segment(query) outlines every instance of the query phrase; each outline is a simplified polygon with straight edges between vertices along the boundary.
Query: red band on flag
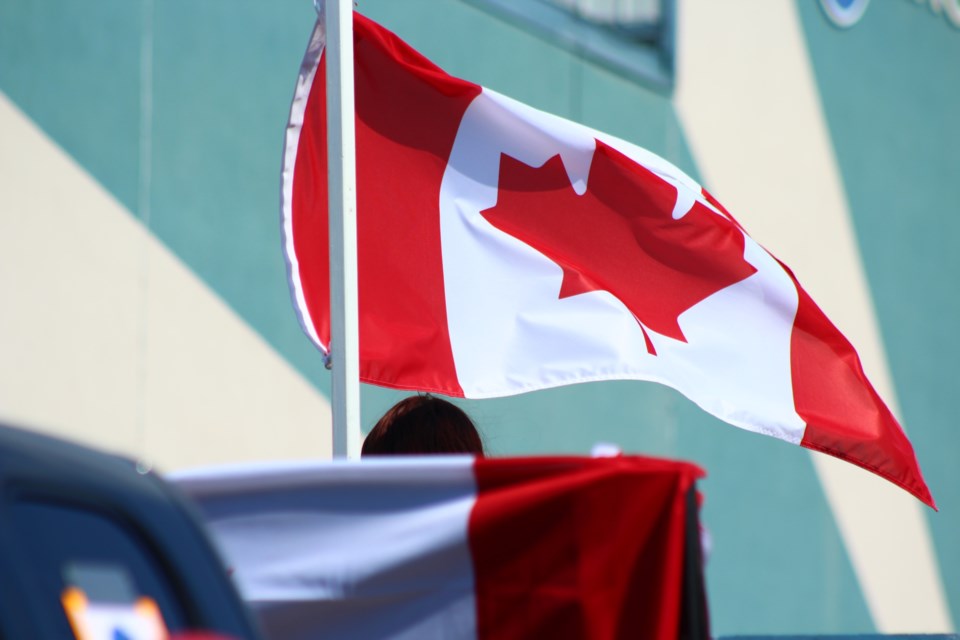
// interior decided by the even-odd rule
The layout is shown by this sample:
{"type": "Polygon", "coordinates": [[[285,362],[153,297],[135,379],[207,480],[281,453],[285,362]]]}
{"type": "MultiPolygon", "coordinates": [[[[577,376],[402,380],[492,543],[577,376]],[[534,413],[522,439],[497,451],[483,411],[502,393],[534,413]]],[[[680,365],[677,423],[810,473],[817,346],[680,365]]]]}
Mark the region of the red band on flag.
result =
{"type": "MultiPolygon", "coordinates": [[[[448,337],[440,242],[439,201],[440,184],[463,112],[481,89],[471,83],[451,77],[392,35],[355,13],[358,258],[361,381],[460,396],[448,337]]],[[[293,234],[305,299],[321,340],[329,346],[329,242],[327,206],[327,174],[325,65],[322,60],[313,82],[301,132],[293,184],[293,234]]]]}
{"type": "Polygon", "coordinates": [[[867,379],[857,355],[851,344],[826,317],[809,295],[797,284],[800,300],[792,334],[791,357],[795,403],[798,413],[807,424],[801,446],[826,453],[859,465],[884,477],[906,490],[934,509],[936,505],[917,464],[913,448],[894,416],[867,379]]]}
{"type": "Polygon", "coordinates": [[[535,465],[524,459],[478,459],[475,464],[478,492],[469,525],[470,546],[474,564],[478,637],[502,640],[534,638],[624,638],[677,639],[681,609],[687,493],[704,473],[692,464],[641,458],[572,458],[536,459],[535,465]]]}

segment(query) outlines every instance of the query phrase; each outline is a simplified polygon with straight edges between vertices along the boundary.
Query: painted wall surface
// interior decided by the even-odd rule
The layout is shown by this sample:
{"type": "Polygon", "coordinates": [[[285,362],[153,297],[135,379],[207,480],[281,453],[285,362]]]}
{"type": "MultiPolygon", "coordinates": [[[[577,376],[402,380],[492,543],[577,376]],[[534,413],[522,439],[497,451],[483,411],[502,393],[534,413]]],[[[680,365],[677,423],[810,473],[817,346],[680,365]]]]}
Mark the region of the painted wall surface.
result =
{"type": "MultiPolygon", "coordinates": [[[[960,59],[960,32],[927,8],[908,0],[873,2],[860,24],[842,32],[829,23],[814,0],[729,3],[698,32],[711,0],[682,1],[677,46],[680,70],[742,54],[742,84],[692,102],[693,87],[711,87],[707,76],[678,77],[677,96],[660,93],[590,62],[519,25],[459,0],[360,0],[358,9],[394,31],[447,70],[535,106],[639,143],[698,177],[766,244],[793,266],[794,255],[814,283],[831,279],[831,268],[866,274],[832,302],[843,319],[865,312],[878,333],[874,370],[889,383],[942,512],[920,514],[908,526],[889,521],[876,537],[900,542],[906,562],[927,566],[921,548],[932,534],[933,565],[916,588],[878,570],[876,552],[859,550],[870,526],[844,519],[834,477],[803,450],[723,425],[668,388],[632,382],[593,384],[462,405],[478,420],[492,454],[587,452],[596,441],[615,442],[628,451],[690,459],[706,467],[704,520],[714,539],[707,572],[714,633],[858,633],[878,631],[949,631],[960,610],[960,543],[955,542],[960,495],[953,458],[960,442],[949,416],[958,344],[950,329],[960,310],[951,285],[960,268],[948,245],[956,235],[960,144],[953,114],[960,98],[960,79],[948,61],[960,59]],[[735,183],[738,176],[781,187],[780,200],[791,201],[791,189],[819,190],[802,175],[777,170],[791,151],[777,131],[738,124],[743,149],[766,140],[771,157],[751,158],[732,148],[718,168],[710,131],[732,128],[737,108],[760,103],[778,72],[764,51],[788,48],[782,59],[802,61],[816,91],[809,104],[824,122],[831,162],[837,166],[837,213],[853,234],[836,263],[816,239],[790,244],[781,234],[798,237],[787,209],[761,203],[762,214],[742,212],[754,203],[735,183]],[[934,605],[888,607],[900,586],[934,605]],[[794,29],[795,41],[775,32],[737,30],[779,21],[794,29]],[[730,117],[711,123],[722,102],[730,117]],[[845,309],[844,299],[860,301],[857,313],[845,309]],[[765,22],[751,12],[774,11],[765,22]]],[[[329,375],[299,328],[287,293],[279,230],[279,167],[289,99],[315,14],[308,0],[265,3],[248,0],[99,0],[81,5],[60,0],[3,0],[0,11],[0,417],[122,451],[170,469],[225,460],[329,455],[329,375]]],[[[368,428],[403,393],[365,387],[362,419],[368,428]]],[[[808,116],[789,104],[777,106],[780,124],[808,116]]]]}
{"type": "Polygon", "coordinates": [[[954,400],[960,387],[954,364],[960,357],[960,340],[953,329],[960,317],[960,299],[955,293],[960,272],[960,255],[955,248],[960,231],[960,129],[956,111],[960,102],[960,7],[951,2],[902,2],[873,2],[857,24],[843,31],[826,24],[813,2],[798,4],[847,196],[899,400],[901,417],[931,485],[937,493],[940,513],[925,513],[933,536],[954,621],[960,619],[960,547],[956,533],[960,527],[960,470],[956,462],[960,449],[954,400]]]}
{"type": "Polygon", "coordinates": [[[296,319],[290,315],[276,222],[279,142],[273,133],[285,120],[291,85],[277,69],[295,65],[313,16],[312,9],[267,12],[250,3],[206,3],[201,7],[148,2],[73,3],[16,1],[0,3],[0,151],[3,163],[0,269],[2,279],[0,418],[72,435],[167,468],[262,455],[270,458],[329,454],[329,402],[307,378],[319,379],[322,365],[305,350],[296,319]]]}

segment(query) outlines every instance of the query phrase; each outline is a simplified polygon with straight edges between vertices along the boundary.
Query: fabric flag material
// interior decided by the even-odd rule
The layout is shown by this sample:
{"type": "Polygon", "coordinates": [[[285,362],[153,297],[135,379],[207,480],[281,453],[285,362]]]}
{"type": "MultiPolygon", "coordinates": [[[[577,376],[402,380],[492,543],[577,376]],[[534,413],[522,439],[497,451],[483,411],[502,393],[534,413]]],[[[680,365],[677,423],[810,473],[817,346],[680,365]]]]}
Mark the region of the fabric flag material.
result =
{"type": "Polygon", "coordinates": [[[690,500],[702,470],[688,463],[628,456],[604,458],[573,457],[477,459],[467,456],[430,456],[214,469],[177,474],[171,478],[196,502],[245,599],[250,603],[268,637],[365,639],[584,638],[709,638],[694,501],[690,500]]]}
{"type": "MultiPolygon", "coordinates": [[[[910,443],[893,415],[866,378],[855,350],[810,298],[789,269],[764,250],[708,192],[672,164],[633,144],[532,108],[476,84],[449,76],[384,28],[356,14],[355,41],[360,369],[364,383],[471,398],[497,397],[580,382],[619,379],[651,380],[677,389],[708,412],[734,425],[841,458],[879,474],[934,507],[910,443]]],[[[329,354],[330,325],[323,30],[318,23],[303,62],[287,130],[283,172],[282,220],[292,296],[304,329],[319,348],[329,354]]]]}

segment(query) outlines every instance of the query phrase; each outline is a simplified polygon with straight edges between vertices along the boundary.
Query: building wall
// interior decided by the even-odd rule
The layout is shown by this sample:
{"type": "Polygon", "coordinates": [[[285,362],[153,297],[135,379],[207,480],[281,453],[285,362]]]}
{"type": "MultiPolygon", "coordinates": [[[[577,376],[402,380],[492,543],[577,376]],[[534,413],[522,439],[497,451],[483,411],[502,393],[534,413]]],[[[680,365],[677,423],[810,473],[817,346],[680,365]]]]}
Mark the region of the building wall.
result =
{"type": "MultiPolygon", "coordinates": [[[[828,633],[950,630],[960,610],[959,484],[953,458],[960,449],[950,412],[960,345],[950,330],[960,308],[950,286],[960,267],[949,245],[958,234],[960,146],[954,115],[960,84],[951,62],[960,59],[960,31],[927,4],[904,0],[872,3],[859,23],[843,31],[830,23],[816,1],[679,1],[676,90],[662,91],[604,67],[524,26],[462,0],[360,0],[358,9],[397,33],[451,73],[647,147],[700,179],[762,243],[793,267],[801,281],[861,351],[868,373],[902,418],[942,511],[931,513],[865,472],[832,464],[803,450],[723,425],[668,388],[633,382],[591,384],[463,405],[476,418],[493,453],[587,452],[597,440],[617,442],[624,450],[691,459],[708,469],[703,516],[715,543],[707,569],[714,633],[828,633]]],[[[0,419],[85,440],[169,469],[230,460],[329,456],[329,379],[318,354],[300,332],[287,293],[278,224],[279,167],[286,112],[314,14],[309,2],[101,0],[81,5],[60,0],[0,2],[0,419]]],[[[362,420],[367,427],[403,393],[364,387],[362,420]]]]}
{"type": "Polygon", "coordinates": [[[960,550],[955,533],[958,523],[960,472],[953,461],[960,451],[951,399],[960,387],[952,364],[960,354],[960,341],[949,331],[954,319],[960,318],[960,300],[950,293],[960,270],[960,257],[951,245],[960,232],[960,219],[955,215],[960,201],[960,132],[955,114],[960,101],[960,78],[951,62],[960,59],[960,8],[955,1],[873,2],[859,23],[845,31],[828,27],[812,3],[798,5],[807,42],[868,283],[902,421],[913,442],[931,488],[937,492],[940,512],[923,511],[932,536],[953,620],[960,618],[960,550]]]}

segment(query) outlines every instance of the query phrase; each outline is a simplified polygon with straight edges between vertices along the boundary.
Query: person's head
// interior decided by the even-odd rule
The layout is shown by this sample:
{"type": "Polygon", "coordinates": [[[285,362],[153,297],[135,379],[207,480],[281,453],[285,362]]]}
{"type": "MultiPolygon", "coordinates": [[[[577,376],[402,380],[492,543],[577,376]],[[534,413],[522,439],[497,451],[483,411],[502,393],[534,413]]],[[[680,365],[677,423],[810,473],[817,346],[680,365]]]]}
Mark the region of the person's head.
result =
{"type": "Polygon", "coordinates": [[[443,453],[484,455],[482,440],[473,423],[466,413],[452,403],[427,394],[408,397],[394,405],[377,423],[364,441],[361,456],[401,454],[436,454],[443,453]]]}

